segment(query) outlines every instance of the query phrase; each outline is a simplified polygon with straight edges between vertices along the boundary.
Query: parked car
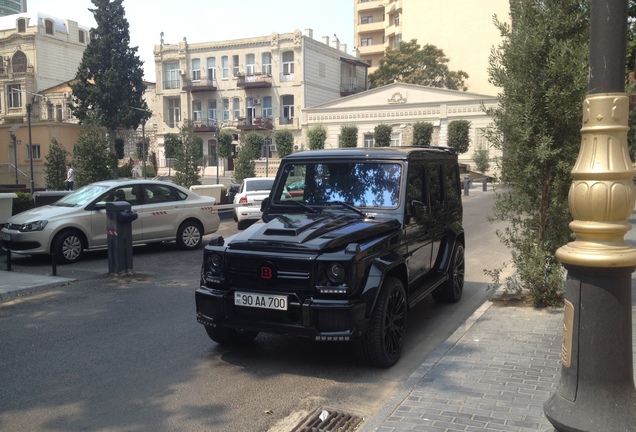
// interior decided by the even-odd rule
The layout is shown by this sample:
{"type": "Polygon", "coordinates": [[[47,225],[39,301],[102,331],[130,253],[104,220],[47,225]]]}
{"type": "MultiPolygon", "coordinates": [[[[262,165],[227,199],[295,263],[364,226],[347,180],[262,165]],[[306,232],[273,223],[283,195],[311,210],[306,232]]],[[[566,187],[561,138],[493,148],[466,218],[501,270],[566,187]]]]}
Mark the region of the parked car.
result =
{"type": "Polygon", "coordinates": [[[54,203],[25,211],[9,218],[0,231],[3,247],[17,252],[29,254],[55,254],[59,262],[68,263],[79,260],[85,250],[107,248],[107,223],[105,207],[108,201],[126,201],[131,204],[131,209],[138,214],[138,219],[132,222],[132,232],[133,244],[139,244],[164,241],[175,241],[181,249],[194,249],[201,245],[202,237],[217,230],[220,222],[214,198],[201,196],[173,183],[151,180],[117,180],[97,182],[84,186],[54,203]]]}
{"type": "Polygon", "coordinates": [[[237,223],[238,230],[243,230],[252,223],[260,219],[262,215],[260,208],[262,200],[269,195],[274,181],[274,177],[255,177],[244,179],[238,191],[234,197],[233,203],[239,205],[234,210],[234,218],[237,223]]]}
{"type": "Polygon", "coordinates": [[[409,147],[319,150],[295,153],[282,159],[270,196],[263,203],[262,224],[256,224],[231,237],[212,237],[204,251],[200,285],[195,294],[197,321],[202,324],[212,340],[220,344],[233,345],[251,342],[261,332],[287,334],[322,341],[351,342],[362,359],[375,366],[388,367],[398,361],[402,350],[408,315],[412,307],[430,294],[438,301],[457,303],[463,294],[465,260],[461,194],[457,154],[451,148],[409,147]],[[301,185],[302,194],[290,195],[290,185],[301,185]]]}

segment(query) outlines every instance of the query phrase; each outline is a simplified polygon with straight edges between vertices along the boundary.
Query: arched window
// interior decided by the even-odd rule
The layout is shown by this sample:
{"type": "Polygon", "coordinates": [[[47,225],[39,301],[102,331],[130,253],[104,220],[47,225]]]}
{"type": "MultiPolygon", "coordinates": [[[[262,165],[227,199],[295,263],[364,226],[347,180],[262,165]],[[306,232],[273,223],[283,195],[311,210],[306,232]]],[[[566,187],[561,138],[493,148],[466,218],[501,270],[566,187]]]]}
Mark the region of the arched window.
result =
{"type": "Polygon", "coordinates": [[[27,71],[27,58],[25,54],[21,51],[17,51],[12,58],[12,69],[14,73],[23,73],[27,71]]]}
{"type": "Polygon", "coordinates": [[[46,34],[54,35],[53,26],[53,21],[51,20],[44,20],[45,30],[46,34]]]}
{"type": "Polygon", "coordinates": [[[18,19],[17,23],[18,27],[18,32],[23,33],[21,32],[26,32],[26,20],[24,19],[18,19]]]}

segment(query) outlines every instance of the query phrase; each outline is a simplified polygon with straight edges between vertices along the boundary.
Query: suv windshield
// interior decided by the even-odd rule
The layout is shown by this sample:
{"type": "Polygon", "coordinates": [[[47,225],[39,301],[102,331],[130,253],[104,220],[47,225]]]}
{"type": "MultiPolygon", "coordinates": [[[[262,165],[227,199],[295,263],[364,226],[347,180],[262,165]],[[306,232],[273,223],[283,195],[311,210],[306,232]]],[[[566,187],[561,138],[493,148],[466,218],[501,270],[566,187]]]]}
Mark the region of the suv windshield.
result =
{"type": "Polygon", "coordinates": [[[400,181],[402,173],[402,165],[397,163],[357,162],[353,163],[349,162],[288,164],[284,167],[278,189],[274,195],[276,203],[292,200],[309,204],[320,204],[334,202],[343,202],[358,207],[395,208],[399,206],[400,186],[400,181]]]}

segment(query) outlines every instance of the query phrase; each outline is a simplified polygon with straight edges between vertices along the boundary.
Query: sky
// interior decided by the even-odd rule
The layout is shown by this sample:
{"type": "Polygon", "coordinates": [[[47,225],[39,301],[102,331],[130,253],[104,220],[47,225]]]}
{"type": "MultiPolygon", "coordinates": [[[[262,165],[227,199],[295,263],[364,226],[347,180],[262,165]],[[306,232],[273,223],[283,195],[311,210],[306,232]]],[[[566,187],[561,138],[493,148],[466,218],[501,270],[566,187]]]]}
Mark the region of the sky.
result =
{"type": "MultiPolygon", "coordinates": [[[[288,33],[298,30],[312,29],[314,40],[322,41],[322,36],[329,36],[331,42],[335,33],[341,43],[346,44],[348,54],[353,50],[354,6],[351,0],[212,0],[124,0],[125,16],[129,24],[131,47],[138,47],[137,54],[144,63],[144,79],[155,82],[153,47],[160,42],[160,33],[164,33],[164,44],[177,44],[185,37],[189,43],[219,41],[269,35],[273,32],[288,33]]],[[[90,10],[95,7],[90,0],[27,0],[28,12],[38,11],[56,18],[73,20],[86,27],[94,27],[96,23],[90,10]]]]}

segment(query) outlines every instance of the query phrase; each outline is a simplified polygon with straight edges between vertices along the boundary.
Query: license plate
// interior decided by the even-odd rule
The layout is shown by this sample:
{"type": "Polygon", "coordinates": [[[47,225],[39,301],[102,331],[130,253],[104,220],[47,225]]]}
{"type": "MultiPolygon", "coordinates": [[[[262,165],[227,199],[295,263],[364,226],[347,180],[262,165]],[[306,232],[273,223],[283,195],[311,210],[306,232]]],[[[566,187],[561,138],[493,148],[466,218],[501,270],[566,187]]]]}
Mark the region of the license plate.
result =
{"type": "Polygon", "coordinates": [[[235,305],[240,306],[269,309],[280,310],[287,310],[287,296],[250,293],[237,291],[235,294],[235,305]]]}
{"type": "Polygon", "coordinates": [[[1,239],[5,241],[11,241],[11,234],[7,233],[2,233],[1,235],[1,239]]]}

